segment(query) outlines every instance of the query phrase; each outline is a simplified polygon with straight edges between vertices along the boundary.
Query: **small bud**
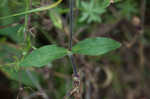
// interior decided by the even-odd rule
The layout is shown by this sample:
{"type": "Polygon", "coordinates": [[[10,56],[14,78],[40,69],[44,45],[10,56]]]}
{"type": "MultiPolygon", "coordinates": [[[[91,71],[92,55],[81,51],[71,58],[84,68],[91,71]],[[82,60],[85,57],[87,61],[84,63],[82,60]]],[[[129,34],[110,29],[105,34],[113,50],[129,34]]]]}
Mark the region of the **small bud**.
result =
{"type": "Polygon", "coordinates": [[[110,0],[110,3],[114,3],[114,0],[110,0]]]}
{"type": "Polygon", "coordinates": [[[134,16],[132,20],[132,24],[135,26],[139,26],[141,22],[140,18],[136,16],[134,16]]]}

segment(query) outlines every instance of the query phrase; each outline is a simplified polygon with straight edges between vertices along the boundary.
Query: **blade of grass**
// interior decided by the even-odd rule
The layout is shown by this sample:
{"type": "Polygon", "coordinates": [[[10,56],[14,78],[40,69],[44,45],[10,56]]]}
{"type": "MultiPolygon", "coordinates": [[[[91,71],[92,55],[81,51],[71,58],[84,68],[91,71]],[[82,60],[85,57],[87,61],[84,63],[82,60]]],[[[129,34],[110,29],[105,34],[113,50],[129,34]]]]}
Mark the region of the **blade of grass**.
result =
{"type": "Polygon", "coordinates": [[[38,12],[46,10],[51,9],[55,7],[60,4],[63,0],[58,0],[57,2],[50,5],[38,8],[31,10],[30,10],[23,12],[15,14],[9,15],[11,16],[0,17],[0,19],[6,19],[12,17],[18,16],[31,13],[36,12],[38,12]]]}

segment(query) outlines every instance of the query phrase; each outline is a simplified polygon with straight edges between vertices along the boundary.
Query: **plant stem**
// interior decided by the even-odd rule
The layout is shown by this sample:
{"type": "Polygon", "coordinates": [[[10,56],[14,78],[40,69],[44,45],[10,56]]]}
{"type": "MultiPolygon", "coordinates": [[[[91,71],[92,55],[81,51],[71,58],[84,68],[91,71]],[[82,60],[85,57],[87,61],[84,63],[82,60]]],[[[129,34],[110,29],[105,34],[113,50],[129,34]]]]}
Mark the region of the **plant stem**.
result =
{"type": "Polygon", "coordinates": [[[73,68],[74,76],[78,76],[76,66],[76,64],[75,64],[73,55],[69,55],[70,60],[73,68]]]}
{"type": "MultiPolygon", "coordinates": [[[[69,46],[69,50],[72,51],[72,46],[73,32],[73,26],[74,22],[73,24],[74,19],[73,21],[74,17],[73,18],[74,12],[73,14],[74,10],[73,12],[74,4],[74,0],[69,0],[70,2],[70,6],[69,4],[70,8],[70,18],[69,16],[70,24],[70,33],[69,46]]],[[[77,76],[77,73],[76,64],[75,64],[73,55],[71,55],[73,54],[69,55],[70,60],[72,64],[74,75],[75,76],[77,76]]]]}
{"type": "Polygon", "coordinates": [[[73,31],[73,27],[74,21],[73,23],[74,19],[74,16],[73,18],[74,12],[73,10],[74,6],[74,0],[69,0],[70,2],[70,6],[69,4],[70,8],[70,18],[69,16],[70,20],[70,35],[69,46],[69,50],[72,50],[72,45],[73,31]]]}
{"type": "Polygon", "coordinates": [[[48,10],[53,8],[60,4],[63,0],[59,0],[55,3],[54,3],[51,5],[41,7],[30,10],[27,11],[14,14],[8,16],[0,17],[0,21],[2,19],[6,19],[12,17],[18,16],[31,13],[36,12],[38,12],[48,10]]]}
{"type": "Polygon", "coordinates": [[[44,99],[49,99],[47,94],[46,93],[43,89],[38,82],[36,78],[33,77],[32,73],[28,70],[26,70],[27,75],[28,75],[32,82],[36,87],[39,91],[44,99]]]}

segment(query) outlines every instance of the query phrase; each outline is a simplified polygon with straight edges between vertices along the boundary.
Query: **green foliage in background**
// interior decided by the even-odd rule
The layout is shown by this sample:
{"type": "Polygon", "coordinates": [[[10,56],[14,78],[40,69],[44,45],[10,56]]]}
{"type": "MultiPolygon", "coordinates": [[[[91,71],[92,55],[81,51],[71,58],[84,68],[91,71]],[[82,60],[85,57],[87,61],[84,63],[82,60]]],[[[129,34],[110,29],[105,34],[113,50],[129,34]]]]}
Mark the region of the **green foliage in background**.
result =
{"type": "Polygon", "coordinates": [[[105,11],[104,7],[100,6],[93,1],[95,0],[91,0],[90,2],[81,1],[81,8],[83,11],[83,12],[80,19],[79,20],[80,22],[87,21],[89,23],[94,22],[92,21],[97,22],[101,22],[101,17],[100,19],[99,15],[104,13],[105,11]]]}
{"type": "MultiPolygon", "coordinates": [[[[24,39],[25,34],[28,20],[28,15],[26,14],[31,14],[33,13],[33,17],[34,16],[38,15],[34,13],[33,12],[38,12],[48,10],[49,17],[52,21],[53,25],[60,30],[63,29],[63,25],[61,15],[61,13],[68,13],[69,10],[61,8],[61,7],[53,9],[51,8],[57,7],[62,1],[63,0],[59,0],[47,6],[40,7],[31,9],[30,11],[29,6],[29,1],[23,1],[27,4],[23,7],[25,11],[19,9],[14,12],[20,12],[13,15],[10,9],[14,10],[16,5],[21,6],[22,6],[23,2],[15,0],[11,2],[13,4],[8,5],[9,0],[2,0],[0,5],[1,11],[0,20],[1,20],[0,24],[3,25],[7,25],[11,24],[24,17],[24,16],[21,15],[25,15],[25,23],[23,24],[19,24],[6,27],[8,28],[0,29],[0,35],[4,35],[10,37],[10,39],[17,43],[23,44],[21,43],[26,43],[22,45],[26,48],[23,48],[19,49],[19,51],[14,51],[13,53],[16,58],[16,59],[11,58],[12,61],[10,63],[8,60],[1,60],[5,58],[8,54],[11,55],[8,52],[13,50],[11,47],[10,50],[0,50],[1,52],[6,51],[8,51],[5,53],[0,54],[3,58],[0,60],[5,63],[10,67],[11,67],[11,63],[12,62],[15,67],[19,68],[24,67],[41,67],[46,65],[54,60],[61,58],[64,56],[71,54],[75,54],[94,55],[101,55],[120,47],[120,43],[117,42],[108,38],[98,38],[100,37],[94,38],[89,38],[78,43],[73,47],[73,51],[71,52],[64,48],[53,45],[42,46],[41,48],[35,50],[30,53],[29,54],[29,49],[33,47],[31,43],[30,37],[27,37],[26,41],[24,42],[24,39]],[[19,55],[15,55],[15,54],[19,52],[19,55]],[[24,56],[22,58],[22,55],[26,55],[24,56]]],[[[82,1],[76,0],[77,8],[80,12],[81,16],[78,17],[79,22],[91,23],[92,22],[101,22],[102,19],[101,19],[100,15],[107,12],[106,11],[107,8],[110,4],[109,0],[104,0],[98,1],[90,0],[90,2],[86,1],[82,1]]],[[[24,75],[21,80],[24,84],[31,85],[28,78],[27,77],[26,72],[22,71],[21,72],[18,68],[15,72],[13,69],[12,72],[10,68],[6,68],[1,70],[6,73],[10,79],[19,80],[16,76],[20,71],[22,76],[23,75],[24,75]]],[[[40,4],[38,1],[33,1],[33,6],[40,4]]],[[[1,45],[2,48],[6,45],[1,45]]]]}
{"type": "MultiPolygon", "coordinates": [[[[12,0],[10,3],[10,0],[0,0],[0,26],[6,26],[6,28],[0,28],[0,70],[5,74],[8,79],[16,81],[21,83],[27,86],[32,86],[30,87],[36,88],[35,82],[32,81],[30,74],[36,79],[36,83],[41,84],[46,81],[41,73],[37,72],[39,70],[44,68],[48,68],[56,71],[62,73],[71,75],[72,69],[69,62],[64,62],[64,61],[69,59],[64,56],[68,56],[71,54],[76,55],[86,55],[87,57],[94,56],[98,56],[97,60],[105,54],[110,58],[108,59],[118,64],[121,64],[117,62],[120,58],[120,55],[116,54],[112,54],[111,52],[117,49],[122,45],[118,42],[110,38],[104,37],[91,37],[85,38],[101,28],[96,26],[100,24],[110,23],[115,24],[116,20],[114,19],[126,18],[127,20],[131,20],[133,16],[138,15],[139,8],[138,8],[136,0],[114,0],[113,6],[118,10],[117,14],[120,15],[118,18],[114,17],[112,11],[111,13],[108,7],[111,6],[110,0],[75,0],[76,5],[75,12],[75,33],[81,30],[86,26],[86,29],[78,34],[79,40],[82,39],[81,41],[76,42],[73,46],[72,51],[67,50],[68,34],[63,32],[68,30],[66,29],[69,27],[68,20],[67,21],[69,10],[64,1],[65,0],[54,0],[45,6],[41,4],[41,0],[32,0],[32,8],[29,8],[30,4],[29,4],[28,0],[12,0]],[[57,40],[64,34],[67,35],[62,42],[57,40]],[[65,42],[65,44],[61,44],[59,43],[65,42]],[[29,75],[27,71],[31,72],[29,75]],[[30,23],[30,26],[27,24],[30,23]],[[21,78],[18,76],[21,75],[21,78]],[[61,59],[64,59],[63,61],[61,59]]],[[[64,94],[67,87],[66,83],[71,86],[71,82],[65,80],[58,77],[53,80],[56,82],[54,87],[58,87],[58,90],[53,92],[60,92],[56,99],[61,99],[64,94]]],[[[42,86],[46,87],[49,85],[44,84],[42,86]]],[[[116,35],[119,30],[115,30],[116,35]]]]}

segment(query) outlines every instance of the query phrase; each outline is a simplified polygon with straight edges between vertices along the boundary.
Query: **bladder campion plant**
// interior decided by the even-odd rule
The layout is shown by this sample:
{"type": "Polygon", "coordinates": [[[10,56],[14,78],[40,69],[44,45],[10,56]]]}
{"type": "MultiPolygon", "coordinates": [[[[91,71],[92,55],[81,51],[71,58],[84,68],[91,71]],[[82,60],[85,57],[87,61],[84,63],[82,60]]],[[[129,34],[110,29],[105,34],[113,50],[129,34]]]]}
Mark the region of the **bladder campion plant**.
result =
{"type": "MultiPolygon", "coordinates": [[[[72,48],[72,32],[71,35],[70,37],[71,39],[69,43],[71,43],[69,49],[64,48],[56,45],[50,45],[44,46],[40,48],[33,51],[29,54],[23,59],[22,60],[19,65],[25,67],[42,67],[50,62],[54,61],[55,60],[63,57],[67,55],[78,54],[88,55],[92,56],[96,56],[100,55],[105,54],[120,47],[121,44],[118,42],[109,38],[102,37],[88,38],[82,41],[81,41],[74,46],[72,48]]],[[[58,0],[57,2],[51,5],[34,9],[19,13],[4,17],[0,17],[0,19],[4,19],[21,15],[28,14],[35,12],[43,11],[46,10],[51,9],[55,7],[63,1],[64,0],[58,0]]],[[[111,2],[109,1],[111,0],[107,0],[101,4],[103,9],[109,6],[111,2]]],[[[87,4],[83,2],[82,1],[82,5],[84,6],[87,4]]],[[[73,16],[72,16],[73,14],[71,15],[70,20],[72,21],[73,16]]],[[[71,13],[73,13],[73,8],[71,11],[71,13]]],[[[70,31],[71,33],[72,31],[72,29],[71,28],[70,31]]],[[[92,12],[98,12],[96,11],[92,10],[94,11],[92,12]]],[[[92,4],[94,3],[92,2],[91,2],[92,4]]],[[[117,1],[119,0],[114,0],[117,1]]],[[[89,17],[90,19],[90,14],[89,17]]],[[[92,5],[91,7],[93,7],[92,5]]],[[[71,24],[73,24],[72,22],[71,24]]],[[[87,17],[88,19],[88,16],[87,17]]]]}
{"type": "MultiPolygon", "coordinates": [[[[74,64],[74,59],[73,55],[75,54],[79,54],[92,56],[96,56],[105,54],[120,47],[121,45],[120,43],[116,41],[109,38],[103,37],[87,38],[82,41],[80,41],[76,44],[73,47],[72,45],[73,27],[73,10],[74,0],[70,0],[70,33],[69,48],[67,49],[54,44],[50,45],[47,45],[40,48],[34,50],[30,53],[29,54],[24,56],[21,60],[18,65],[21,67],[42,67],[55,60],[61,58],[65,56],[69,56],[70,59],[73,67],[74,76],[77,77],[78,77],[78,75],[75,63],[74,64]]],[[[97,6],[98,5],[94,6],[94,0],[90,0],[92,1],[89,3],[82,1],[81,5],[80,5],[83,10],[84,10],[84,14],[83,12],[80,19],[80,22],[86,21],[86,19],[88,23],[95,22],[101,22],[101,20],[99,16],[99,14],[101,14],[105,12],[105,8],[109,6],[111,2],[109,1],[111,0],[104,0],[106,1],[102,3],[101,7],[97,6]],[[86,8],[89,7],[89,9],[86,8]]],[[[24,12],[0,18],[1,19],[3,19],[20,15],[26,14],[26,15],[33,12],[37,12],[53,8],[57,6],[58,4],[62,2],[62,0],[58,0],[57,2],[49,6],[37,8],[38,9],[28,10],[24,12]]],[[[63,28],[62,27],[58,25],[59,28],[63,28]]],[[[51,16],[51,18],[56,18],[52,16],[51,16]]],[[[57,25],[56,23],[55,25],[57,25]]]]}
{"type": "MultiPolygon", "coordinates": [[[[71,1],[70,4],[70,36],[69,45],[69,49],[64,48],[56,45],[47,45],[33,51],[28,55],[21,61],[20,66],[27,67],[42,67],[50,62],[54,61],[55,60],[63,57],[67,55],[69,56],[75,54],[80,54],[85,55],[96,56],[100,55],[105,54],[120,47],[121,44],[118,42],[109,38],[103,37],[87,38],[84,40],[79,42],[75,45],[72,48],[72,44],[73,26],[73,5],[74,1],[70,0],[71,1]]],[[[103,9],[107,7],[111,3],[110,0],[106,0],[102,5],[104,7],[102,7],[103,9]]],[[[62,0],[58,0],[60,1],[62,0]]]]}
{"type": "Polygon", "coordinates": [[[72,51],[69,51],[69,50],[62,47],[60,47],[56,45],[50,45],[44,46],[31,52],[30,54],[26,56],[20,64],[20,66],[29,67],[42,67],[50,62],[54,61],[55,60],[63,57],[67,55],[74,54],[81,54],[85,55],[96,56],[104,54],[116,49],[120,47],[121,44],[118,42],[109,38],[101,37],[97,37],[95,38],[88,38],[82,41],[81,41],[74,46],[73,45],[72,51]]]}

